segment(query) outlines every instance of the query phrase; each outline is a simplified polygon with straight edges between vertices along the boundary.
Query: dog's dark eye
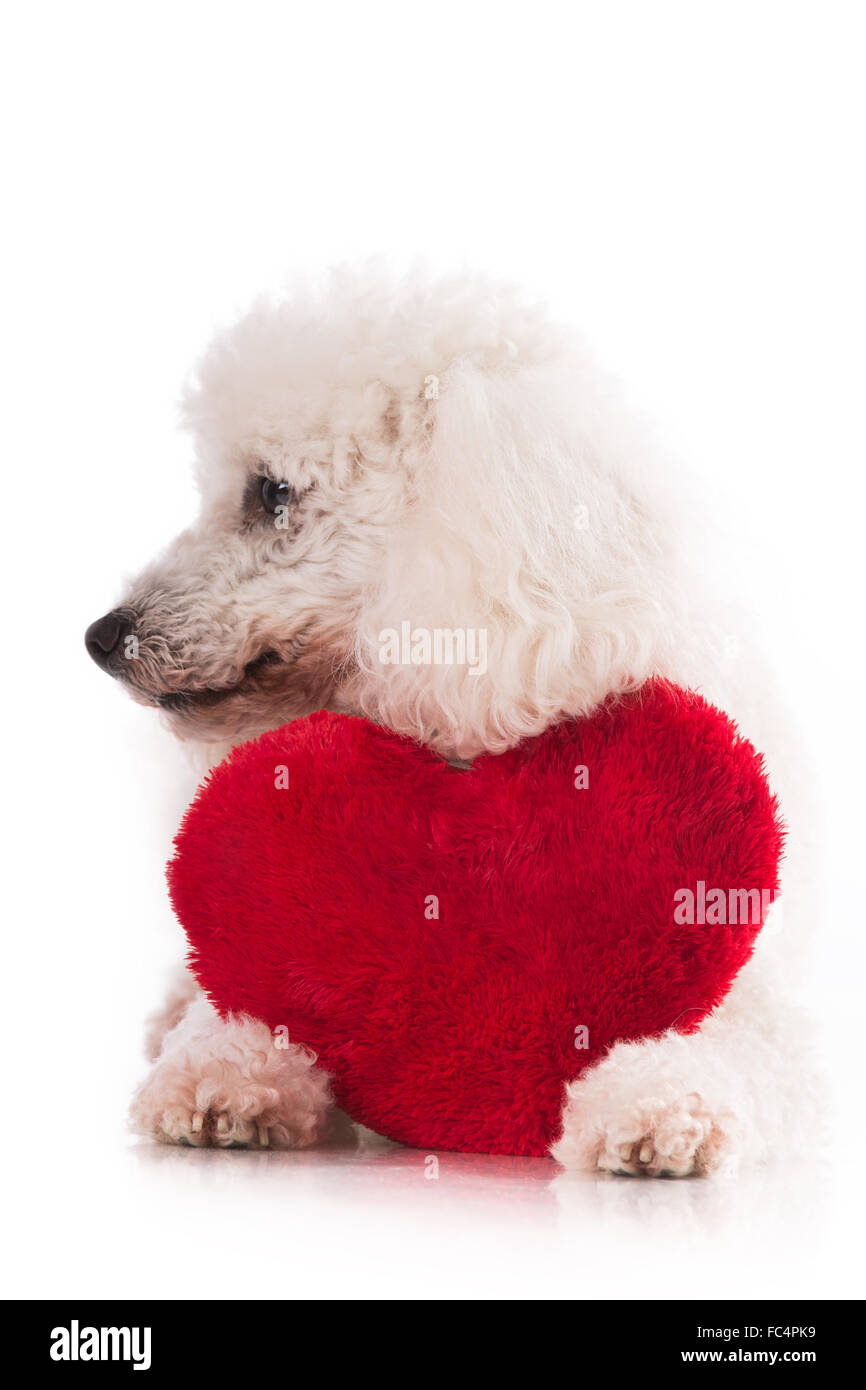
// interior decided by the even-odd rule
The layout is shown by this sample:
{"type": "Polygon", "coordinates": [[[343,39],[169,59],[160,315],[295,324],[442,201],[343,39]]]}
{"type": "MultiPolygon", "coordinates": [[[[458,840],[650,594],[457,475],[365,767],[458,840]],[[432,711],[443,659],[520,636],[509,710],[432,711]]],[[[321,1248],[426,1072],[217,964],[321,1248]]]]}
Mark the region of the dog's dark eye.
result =
{"type": "Polygon", "coordinates": [[[260,482],[260,494],[263,507],[269,514],[275,514],[279,507],[289,505],[295,497],[294,489],[286,482],[276,482],[267,477],[261,477],[260,482]]]}

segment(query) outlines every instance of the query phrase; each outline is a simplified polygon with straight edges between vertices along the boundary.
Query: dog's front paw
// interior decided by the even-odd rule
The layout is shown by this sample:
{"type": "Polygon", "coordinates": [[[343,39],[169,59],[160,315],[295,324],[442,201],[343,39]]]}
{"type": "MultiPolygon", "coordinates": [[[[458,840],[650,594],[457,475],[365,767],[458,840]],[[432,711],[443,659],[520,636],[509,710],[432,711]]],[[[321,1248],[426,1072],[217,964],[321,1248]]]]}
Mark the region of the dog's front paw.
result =
{"type": "Polygon", "coordinates": [[[705,1105],[700,1095],[694,1093],[675,1103],[658,1106],[648,1105],[627,1120],[620,1116],[603,1134],[596,1162],[599,1169],[632,1175],[684,1177],[711,1173],[722,1166],[730,1149],[728,1125],[730,1117],[716,1117],[705,1105]]]}
{"type": "Polygon", "coordinates": [[[207,1069],[199,1078],[172,1066],[158,1063],[134,1098],[131,1109],[132,1126],[135,1132],[164,1142],[204,1147],[302,1147],[315,1139],[315,1116],[309,1115],[301,1125],[289,1127],[278,1113],[280,1098],[277,1089],[248,1083],[236,1068],[221,1066],[218,1071],[207,1069]]]}
{"type": "Polygon", "coordinates": [[[266,1026],[251,1019],[218,1020],[208,1004],[195,1005],[166,1041],[161,1055],[133,1099],[130,1113],[133,1131],[166,1143],[206,1146],[292,1149],[307,1147],[323,1136],[330,1122],[331,1096],[327,1074],[314,1067],[314,1057],[299,1046],[279,1050],[266,1026]]]}
{"type": "Polygon", "coordinates": [[[712,1113],[698,1094],[693,1093],[674,1103],[649,1100],[624,1110],[611,1109],[597,1113],[570,1098],[563,1117],[563,1133],[551,1152],[564,1166],[599,1170],[636,1176],[682,1177],[712,1173],[732,1163],[734,1151],[732,1116],[712,1113]]]}
{"type": "Polygon", "coordinates": [[[698,1092],[687,1090],[685,1082],[674,1074],[648,1075],[637,1043],[613,1049],[607,1058],[568,1087],[560,1137],[550,1152],[566,1167],[639,1176],[680,1177],[710,1174],[734,1168],[737,1160],[739,1127],[733,1113],[708,1103],[698,1092]]]}

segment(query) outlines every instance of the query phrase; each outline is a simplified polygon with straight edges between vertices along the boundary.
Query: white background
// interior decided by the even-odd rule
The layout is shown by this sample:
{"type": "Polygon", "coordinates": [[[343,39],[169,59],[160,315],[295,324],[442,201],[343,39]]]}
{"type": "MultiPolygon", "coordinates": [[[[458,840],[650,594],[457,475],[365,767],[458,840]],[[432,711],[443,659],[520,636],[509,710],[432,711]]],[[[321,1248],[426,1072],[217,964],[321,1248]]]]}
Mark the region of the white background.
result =
{"type": "Polygon", "coordinates": [[[862,646],[864,271],[862,8],[834,3],[472,4],[79,4],[7,7],[0,84],[4,138],[2,295],[4,542],[6,913],[3,946],[5,1283],[11,1296],[849,1296],[862,1295],[862,646]],[[767,649],[807,732],[829,857],[811,1002],[824,1021],[837,1121],[829,1154],[780,1153],[772,1168],[734,1183],[648,1183],[561,1176],[553,1164],[443,1157],[439,1182],[424,1180],[423,1155],[409,1150],[363,1156],[205,1154],[137,1146],[125,1136],[124,1109],[141,1070],[140,1027],[182,942],[167,905],[161,869],[191,785],[166,734],[85,658],[82,630],[117,599],[123,581],[193,514],[188,442],[175,430],[181,382],[213,328],[286,273],[378,251],[447,268],[464,263],[519,279],[580,325],[748,544],[731,581],[765,625],[767,649]]]}

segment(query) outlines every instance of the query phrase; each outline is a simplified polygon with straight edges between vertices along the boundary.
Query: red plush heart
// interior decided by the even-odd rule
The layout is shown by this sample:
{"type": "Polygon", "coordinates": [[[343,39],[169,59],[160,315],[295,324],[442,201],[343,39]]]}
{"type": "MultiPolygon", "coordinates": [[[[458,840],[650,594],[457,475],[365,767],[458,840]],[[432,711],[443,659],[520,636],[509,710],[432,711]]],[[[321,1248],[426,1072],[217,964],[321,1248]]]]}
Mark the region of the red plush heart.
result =
{"type": "Polygon", "coordinates": [[[337,1099],[352,1116],[391,1138],[426,1148],[541,1155],[556,1135],[565,1084],[618,1040],[640,1038],[671,1027],[687,1033],[721,1000],[751,951],[761,921],[724,921],[749,915],[737,890],[775,892],[783,832],[757,754],[725,716],[694,695],[656,681],[585,720],[564,722],[501,756],[483,756],[467,771],[450,766],[427,750],[363,719],[318,712],[241,747],[210,775],[185,817],[168,872],[173,902],[191,943],[192,968],[221,1012],[248,1012],[313,1049],[333,1076],[337,1099]],[[688,895],[695,894],[695,920],[688,923],[688,895]]]}

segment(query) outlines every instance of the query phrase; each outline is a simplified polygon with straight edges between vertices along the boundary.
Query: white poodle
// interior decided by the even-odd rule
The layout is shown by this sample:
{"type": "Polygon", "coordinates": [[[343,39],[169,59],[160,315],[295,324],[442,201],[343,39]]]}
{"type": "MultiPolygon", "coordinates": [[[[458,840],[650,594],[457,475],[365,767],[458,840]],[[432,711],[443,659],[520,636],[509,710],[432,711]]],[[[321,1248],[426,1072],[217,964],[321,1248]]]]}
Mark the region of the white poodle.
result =
{"type": "MultiPolygon", "coordinates": [[[[458,761],[500,752],[565,716],[589,715],[605,697],[661,674],[700,689],[741,719],[745,732],[765,748],[776,717],[741,699],[748,687],[764,687],[753,663],[725,652],[725,626],[705,607],[680,559],[679,491],[577,341],[507,287],[464,276],[433,284],[343,273],[276,303],[262,301],[210,347],[184,405],[194,435],[202,500],[201,516],[127,591],[120,605],[87,629],[88,651],[141,702],[159,708],[178,737],[201,745],[211,765],[234,744],[320,707],[366,714],[458,761]],[[482,633],[486,660],[396,660],[382,637],[408,631],[482,633]]],[[[802,1082],[797,1017],[780,1002],[771,930],[721,1008],[691,1037],[672,1032],[615,1047],[567,1090],[555,1156],[563,1165],[653,1176],[704,1173],[780,1146],[802,1082]]],[[[338,1129],[327,1077],[304,1050],[275,1048],[267,1027],[251,1018],[221,1019],[189,979],[152,1030],[154,1065],[132,1104],[135,1129],[169,1143],[298,1147],[324,1141],[338,1129]]]]}

